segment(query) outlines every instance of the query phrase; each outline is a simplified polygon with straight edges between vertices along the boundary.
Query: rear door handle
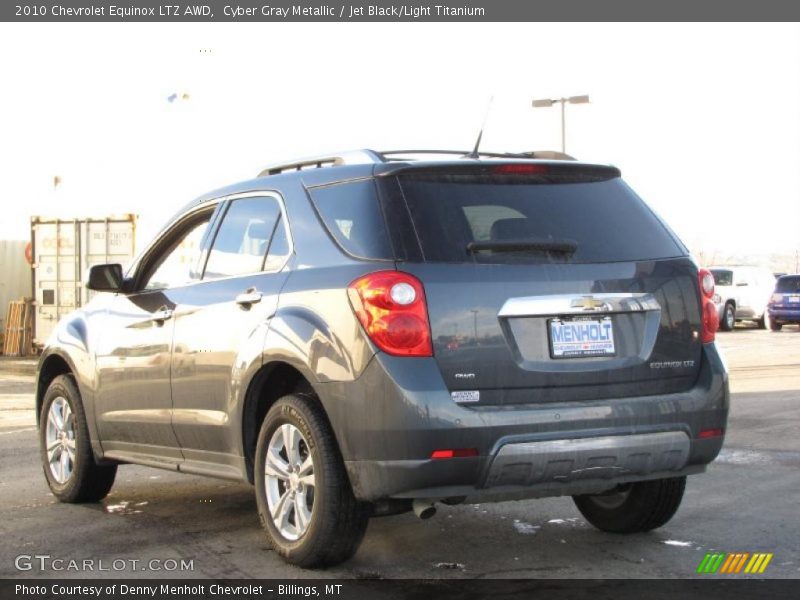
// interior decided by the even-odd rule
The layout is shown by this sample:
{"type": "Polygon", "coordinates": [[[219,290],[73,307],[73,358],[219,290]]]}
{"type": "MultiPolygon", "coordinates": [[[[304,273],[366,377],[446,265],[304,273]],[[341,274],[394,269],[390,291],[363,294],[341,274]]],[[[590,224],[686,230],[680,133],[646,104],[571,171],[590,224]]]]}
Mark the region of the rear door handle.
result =
{"type": "Polygon", "coordinates": [[[150,320],[154,322],[158,325],[163,325],[164,322],[169,319],[173,317],[173,310],[164,307],[155,312],[150,320]]]}
{"type": "Polygon", "coordinates": [[[244,292],[237,295],[235,300],[237,304],[245,307],[249,307],[250,305],[255,304],[261,301],[263,294],[259,291],[254,288],[250,288],[244,292]]]}

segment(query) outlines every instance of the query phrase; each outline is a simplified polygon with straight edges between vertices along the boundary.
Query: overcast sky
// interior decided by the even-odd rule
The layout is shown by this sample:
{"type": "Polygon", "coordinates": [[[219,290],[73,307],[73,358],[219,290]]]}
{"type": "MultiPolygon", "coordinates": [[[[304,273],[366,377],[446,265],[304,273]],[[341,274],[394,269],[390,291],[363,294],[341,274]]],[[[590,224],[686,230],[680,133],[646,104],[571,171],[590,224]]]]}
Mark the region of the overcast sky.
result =
{"type": "Polygon", "coordinates": [[[788,252],[800,247],[800,29],[799,25],[553,24],[12,24],[0,23],[0,191],[3,209],[0,239],[27,239],[29,215],[94,216],[138,212],[142,237],[150,236],[181,204],[210,189],[255,176],[264,163],[345,148],[469,148],[474,143],[489,96],[495,97],[482,146],[487,151],[556,149],[560,146],[559,109],[531,109],[532,98],[589,93],[592,103],[567,107],[567,151],[581,159],[616,164],[630,184],[663,216],[690,246],[740,252],[788,252]],[[189,94],[189,100],[167,101],[172,93],[189,94]],[[63,178],[58,191],[53,190],[53,175],[63,178]]]}

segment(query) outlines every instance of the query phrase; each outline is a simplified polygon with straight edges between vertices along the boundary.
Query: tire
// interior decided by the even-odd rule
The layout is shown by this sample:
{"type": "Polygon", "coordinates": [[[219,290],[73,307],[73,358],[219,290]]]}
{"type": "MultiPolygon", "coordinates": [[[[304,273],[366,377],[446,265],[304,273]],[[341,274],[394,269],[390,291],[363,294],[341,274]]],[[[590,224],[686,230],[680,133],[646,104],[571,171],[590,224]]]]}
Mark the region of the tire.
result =
{"type": "Polygon", "coordinates": [[[685,489],[686,477],[679,477],[627,484],[611,493],[599,495],[582,495],[573,497],[576,506],[589,523],[602,531],[625,534],[649,531],[664,525],[673,517],[680,505],[685,489]]]}
{"type": "Polygon", "coordinates": [[[769,324],[770,330],[776,332],[781,331],[782,327],[782,323],[775,322],[773,319],[769,324]]]}
{"type": "Polygon", "coordinates": [[[61,502],[72,503],[97,502],[105,497],[113,486],[118,465],[97,465],[93,453],[81,397],[74,379],[68,375],[60,375],[52,381],[45,394],[40,415],[39,428],[40,450],[45,477],[52,492],[61,502]],[[48,452],[48,446],[59,445],[48,452]],[[59,417],[63,425],[59,427],[59,417]]]}
{"type": "Polygon", "coordinates": [[[260,430],[254,463],[256,498],[260,520],[275,551],[289,563],[306,568],[329,566],[343,562],[355,554],[364,536],[369,518],[369,506],[355,499],[336,441],[324,414],[313,396],[289,395],[281,398],[268,411],[260,430]],[[293,447],[291,460],[287,449],[293,447]],[[274,510],[278,524],[272,519],[274,510]]]}
{"type": "Polygon", "coordinates": [[[734,329],[735,325],[735,308],[733,304],[729,302],[725,306],[723,312],[722,319],[720,320],[719,329],[723,331],[730,331],[734,329]]]}
{"type": "Polygon", "coordinates": [[[765,309],[764,313],[763,313],[761,318],[757,322],[759,329],[772,329],[772,321],[769,317],[767,310],[765,309]]]}

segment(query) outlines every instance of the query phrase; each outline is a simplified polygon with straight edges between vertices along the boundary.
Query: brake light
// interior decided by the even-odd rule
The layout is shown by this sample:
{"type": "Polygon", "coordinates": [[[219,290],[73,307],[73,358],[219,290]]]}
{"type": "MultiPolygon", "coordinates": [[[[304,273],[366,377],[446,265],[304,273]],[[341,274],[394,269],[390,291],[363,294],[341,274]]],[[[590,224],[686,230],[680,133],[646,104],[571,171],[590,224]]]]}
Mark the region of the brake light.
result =
{"type": "Polygon", "coordinates": [[[366,275],[352,282],[348,288],[348,295],[355,314],[370,339],[382,350],[390,355],[413,357],[429,357],[433,355],[430,328],[427,307],[422,284],[415,276],[399,271],[381,271],[366,275]]]}
{"type": "Polygon", "coordinates": [[[431,459],[448,459],[453,458],[476,457],[479,455],[477,448],[464,448],[462,449],[447,449],[435,450],[431,455],[431,459]]]}
{"type": "Polygon", "coordinates": [[[497,166],[493,168],[493,174],[507,174],[505,175],[522,174],[543,174],[548,172],[548,168],[546,165],[536,164],[512,163],[497,166]]]}
{"type": "Polygon", "coordinates": [[[698,280],[700,291],[701,319],[701,342],[708,343],[715,341],[715,334],[719,325],[719,319],[717,309],[713,301],[715,285],[713,274],[707,269],[701,267],[698,271],[698,280]]]}
{"type": "Polygon", "coordinates": [[[774,293],[771,297],[769,303],[770,304],[779,304],[783,302],[783,295],[778,293],[774,293]]]}

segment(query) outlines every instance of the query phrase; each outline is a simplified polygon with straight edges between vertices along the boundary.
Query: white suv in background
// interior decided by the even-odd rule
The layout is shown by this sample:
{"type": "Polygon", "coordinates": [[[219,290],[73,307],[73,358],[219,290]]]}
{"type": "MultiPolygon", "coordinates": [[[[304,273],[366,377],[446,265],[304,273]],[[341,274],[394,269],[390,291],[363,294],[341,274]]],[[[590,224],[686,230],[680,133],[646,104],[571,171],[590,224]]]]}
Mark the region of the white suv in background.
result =
{"type": "Polygon", "coordinates": [[[761,329],[770,326],[767,305],[774,289],[776,278],[767,268],[752,266],[713,266],[709,268],[715,279],[715,293],[713,300],[718,309],[720,329],[724,331],[731,331],[738,321],[756,321],[761,329]]]}

